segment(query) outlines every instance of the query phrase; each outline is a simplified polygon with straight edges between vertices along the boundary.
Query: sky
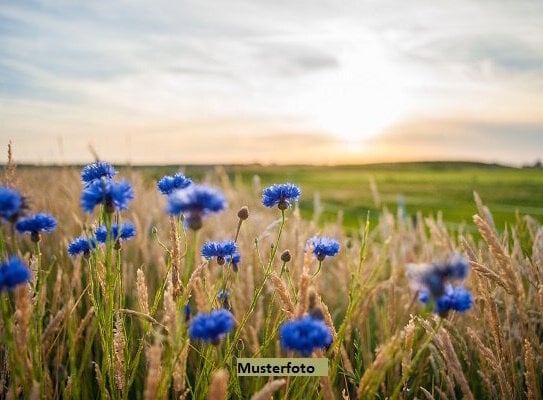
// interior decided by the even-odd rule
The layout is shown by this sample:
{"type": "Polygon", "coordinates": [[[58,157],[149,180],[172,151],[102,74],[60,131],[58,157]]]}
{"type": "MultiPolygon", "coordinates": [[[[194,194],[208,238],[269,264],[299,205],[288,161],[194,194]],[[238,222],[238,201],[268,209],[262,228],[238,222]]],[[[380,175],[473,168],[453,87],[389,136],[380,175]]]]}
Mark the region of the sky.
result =
{"type": "Polygon", "coordinates": [[[0,147],[11,141],[17,163],[86,163],[97,157],[115,163],[148,164],[237,163],[287,164],[294,163],[332,164],[427,160],[465,160],[524,165],[543,158],[543,0],[430,0],[304,0],[86,1],[0,1],[0,147]]]}

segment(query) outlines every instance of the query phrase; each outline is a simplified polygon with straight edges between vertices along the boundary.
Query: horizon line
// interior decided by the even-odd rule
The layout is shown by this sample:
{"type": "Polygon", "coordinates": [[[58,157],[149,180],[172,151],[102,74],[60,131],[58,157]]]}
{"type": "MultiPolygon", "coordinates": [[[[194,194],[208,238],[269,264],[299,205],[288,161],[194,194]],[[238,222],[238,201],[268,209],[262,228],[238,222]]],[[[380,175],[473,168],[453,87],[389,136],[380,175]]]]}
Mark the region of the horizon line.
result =
{"type": "MultiPolygon", "coordinates": [[[[392,161],[348,163],[324,163],[320,164],[312,163],[262,163],[256,162],[240,163],[150,163],[110,162],[113,166],[142,168],[151,167],[161,168],[180,167],[249,167],[317,167],[373,167],[414,164],[458,164],[510,168],[522,169],[527,168],[543,168],[539,159],[531,162],[527,162],[517,165],[510,163],[496,161],[492,162],[465,159],[433,160],[422,160],[404,160],[392,161]]],[[[93,163],[91,162],[73,163],[48,162],[44,163],[20,162],[14,161],[15,167],[30,168],[36,168],[45,167],[49,168],[80,167],[93,163]]],[[[0,167],[5,168],[9,162],[0,162],[0,167]]],[[[92,162],[106,161],[107,160],[98,159],[92,162]]]]}

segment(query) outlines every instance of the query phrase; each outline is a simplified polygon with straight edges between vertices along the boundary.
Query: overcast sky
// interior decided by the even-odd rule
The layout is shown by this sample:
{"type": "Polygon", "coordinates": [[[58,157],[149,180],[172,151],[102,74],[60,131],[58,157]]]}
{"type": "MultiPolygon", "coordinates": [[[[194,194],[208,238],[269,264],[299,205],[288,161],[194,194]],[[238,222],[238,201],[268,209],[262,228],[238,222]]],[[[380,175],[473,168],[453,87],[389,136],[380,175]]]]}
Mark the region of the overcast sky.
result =
{"type": "Polygon", "coordinates": [[[96,151],[101,158],[118,163],[184,163],[276,162],[349,163],[399,160],[460,159],[523,164],[543,157],[543,1],[503,0],[474,1],[318,0],[290,1],[272,0],[189,1],[0,1],[0,146],[12,141],[17,162],[89,162],[96,151]]]}

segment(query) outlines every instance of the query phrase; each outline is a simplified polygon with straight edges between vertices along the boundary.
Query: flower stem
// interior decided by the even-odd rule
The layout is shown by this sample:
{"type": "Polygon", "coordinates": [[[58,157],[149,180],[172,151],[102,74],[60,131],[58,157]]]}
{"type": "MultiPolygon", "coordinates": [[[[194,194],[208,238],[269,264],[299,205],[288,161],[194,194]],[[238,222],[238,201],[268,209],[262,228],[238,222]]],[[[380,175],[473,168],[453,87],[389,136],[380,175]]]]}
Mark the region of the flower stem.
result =
{"type": "Polygon", "coordinates": [[[255,308],[259,297],[266,284],[267,280],[271,274],[274,257],[275,257],[281,236],[285,223],[285,214],[284,210],[281,210],[281,223],[275,243],[275,245],[271,251],[269,261],[267,266],[264,272],[264,276],[262,281],[259,287],[255,291],[252,298],[251,304],[247,312],[243,315],[242,319],[237,328],[235,332],[234,337],[232,341],[233,345],[230,346],[227,351],[224,358],[228,359],[233,352],[235,345],[241,334],[241,332],[255,308]]]}

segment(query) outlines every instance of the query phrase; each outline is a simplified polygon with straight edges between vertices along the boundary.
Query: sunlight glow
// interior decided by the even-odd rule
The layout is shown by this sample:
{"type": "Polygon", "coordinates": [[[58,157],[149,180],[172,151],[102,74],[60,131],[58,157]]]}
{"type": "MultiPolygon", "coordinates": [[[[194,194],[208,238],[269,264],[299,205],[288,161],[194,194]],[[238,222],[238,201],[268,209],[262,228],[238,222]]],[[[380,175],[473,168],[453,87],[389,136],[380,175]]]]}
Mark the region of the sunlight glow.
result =
{"type": "Polygon", "coordinates": [[[344,142],[357,142],[377,135],[417,106],[416,102],[407,93],[408,87],[416,82],[416,77],[397,68],[381,42],[375,38],[370,38],[360,42],[350,42],[341,55],[340,61],[341,69],[319,77],[319,81],[314,83],[315,90],[309,93],[306,100],[311,110],[311,119],[320,130],[332,134],[344,142]]]}

